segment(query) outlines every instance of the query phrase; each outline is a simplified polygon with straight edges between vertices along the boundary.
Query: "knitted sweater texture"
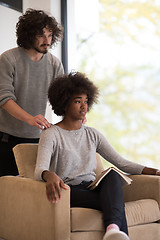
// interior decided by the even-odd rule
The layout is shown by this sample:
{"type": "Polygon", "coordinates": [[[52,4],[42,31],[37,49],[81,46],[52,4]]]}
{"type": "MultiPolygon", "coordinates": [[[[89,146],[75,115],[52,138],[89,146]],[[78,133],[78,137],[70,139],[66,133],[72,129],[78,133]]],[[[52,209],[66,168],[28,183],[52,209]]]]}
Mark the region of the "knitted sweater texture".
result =
{"type": "Polygon", "coordinates": [[[124,158],[118,153],[114,149],[109,143],[105,137],[97,130],[93,128],[82,125],[80,129],[72,131],[65,130],[53,124],[50,128],[43,131],[40,140],[38,150],[37,162],[35,172],[35,179],[42,180],[41,175],[44,170],[49,170],[56,173],[65,183],[74,185],[78,184],[83,181],[90,181],[95,179],[95,175],[94,171],[96,168],[96,152],[98,153],[105,159],[121,170],[127,173],[134,174],[141,174],[144,167],[141,165],[128,160],[124,158]]]}
{"type": "MultiPolygon", "coordinates": [[[[63,68],[61,62],[54,56],[50,53],[44,54],[42,59],[39,61],[32,61],[28,56],[24,49],[20,47],[15,48],[4,52],[0,57],[0,106],[10,99],[14,100],[20,107],[33,116],[40,114],[45,115],[46,106],[47,102],[47,95],[48,87],[52,79],[57,76],[63,73],[63,68]]],[[[14,136],[25,138],[40,138],[40,130],[36,127],[32,127],[28,125],[28,124],[16,119],[9,114],[4,110],[0,107],[0,131],[7,133],[14,136]]]]}

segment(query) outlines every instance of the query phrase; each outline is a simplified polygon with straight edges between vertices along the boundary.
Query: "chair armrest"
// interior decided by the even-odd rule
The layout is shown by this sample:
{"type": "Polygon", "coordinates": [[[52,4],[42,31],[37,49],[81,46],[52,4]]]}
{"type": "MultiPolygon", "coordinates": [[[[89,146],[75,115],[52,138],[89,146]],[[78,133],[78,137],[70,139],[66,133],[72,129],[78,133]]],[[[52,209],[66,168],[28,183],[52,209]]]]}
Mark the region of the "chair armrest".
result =
{"type": "Polygon", "coordinates": [[[59,240],[70,240],[70,191],[69,186],[67,190],[62,189],[62,196],[61,200],[54,204],[50,203],[47,199],[46,195],[45,182],[36,181],[32,179],[19,177],[10,176],[0,177],[0,190],[1,194],[0,199],[0,237],[7,239],[17,240],[18,239],[29,240],[27,239],[50,240],[54,239],[59,240]]]}
{"type": "Polygon", "coordinates": [[[132,181],[131,185],[126,186],[123,190],[124,196],[124,200],[125,202],[138,200],[143,199],[153,199],[157,201],[160,208],[160,178],[159,176],[147,175],[132,175],[130,176],[133,181],[132,181]]]}

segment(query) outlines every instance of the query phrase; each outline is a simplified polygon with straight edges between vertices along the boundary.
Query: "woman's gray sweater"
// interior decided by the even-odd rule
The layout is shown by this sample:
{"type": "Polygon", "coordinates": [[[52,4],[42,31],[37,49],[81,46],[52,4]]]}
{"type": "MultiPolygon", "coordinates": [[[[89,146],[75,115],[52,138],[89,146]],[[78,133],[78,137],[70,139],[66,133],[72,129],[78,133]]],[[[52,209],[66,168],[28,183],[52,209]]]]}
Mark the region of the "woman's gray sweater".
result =
{"type": "Polygon", "coordinates": [[[80,129],[72,131],[65,130],[53,124],[50,128],[43,131],[40,140],[38,150],[37,162],[35,172],[35,179],[42,180],[41,175],[44,170],[49,170],[56,173],[65,183],[74,185],[78,184],[82,181],[89,181],[95,179],[95,175],[94,171],[96,168],[96,152],[100,154],[103,158],[117,167],[121,170],[127,173],[134,174],[141,174],[144,166],[127,160],[119,155],[109,143],[105,137],[97,130],[93,128],[82,125],[80,129]]]}

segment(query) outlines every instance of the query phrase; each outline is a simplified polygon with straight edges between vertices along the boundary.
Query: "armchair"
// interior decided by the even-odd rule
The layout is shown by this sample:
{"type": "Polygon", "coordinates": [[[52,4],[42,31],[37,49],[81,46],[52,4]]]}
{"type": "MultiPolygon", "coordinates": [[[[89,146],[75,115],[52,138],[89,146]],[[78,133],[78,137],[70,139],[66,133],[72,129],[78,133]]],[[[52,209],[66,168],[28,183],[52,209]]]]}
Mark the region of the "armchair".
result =
{"type": "MultiPolygon", "coordinates": [[[[36,160],[37,148],[37,144],[19,144],[13,149],[20,175],[18,176],[5,176],[0,178],[0,238],[7,240],[82,240],[86,240],[90,239],[95,240],[101,240],[104,234],[103,217],[101,212],[97,210],[82,208],[70,208],[70,192],[69,185],[67,190],[62,189],[62,198],[58,203],[54,204],[50,203],[47,199],[45,191],[45,183],[41,181],[34,181],[33,176],[36,160]]],[[[160,240],[160,177],[156,176],[138,175],[130,176],[133,180],[132,184],[124,188],[124,197],[127,221],[129,229],[130,240],[160,240]]],[[[96,174],[100,173],[103,169],[103,165],[101,160],[97,154],[97,165],[96,174]]]]}

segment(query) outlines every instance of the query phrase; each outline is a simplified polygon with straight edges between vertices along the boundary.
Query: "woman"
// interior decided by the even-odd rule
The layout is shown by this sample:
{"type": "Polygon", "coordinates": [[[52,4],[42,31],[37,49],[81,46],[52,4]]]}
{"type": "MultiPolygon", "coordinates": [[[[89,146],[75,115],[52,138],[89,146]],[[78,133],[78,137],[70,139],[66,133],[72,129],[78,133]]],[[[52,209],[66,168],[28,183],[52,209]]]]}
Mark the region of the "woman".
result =
{"type": "Polygon", "coordinates": [[[82,124],[87,112],[97,100],[98,96],[98,89],[84,74],[78,73],[71,73],[54,79],[49,88],[48,97],[53,110],[58,116],[63,116],[63,120],[43,131],[39,143],[37,161],[35,172],[35,177],[38,181],[43,179],[46,183],[46,192],[48,200],[55,203],[61,199],[61,188],[66,189],[65,183],[69,185],[71,189],[71,207],[83,207],[97,209],[103,211],[104,220],[104,224],[106,231],[103,240],[129,240],[124,206],[121,182],[119,175],[112,171],[104,178],[96,189],[92,191],[86,187],[95,179],[96,159],[96,151],[105,159],[126,173],[135,174],[151,174],[160,175],[159,170],[146,167],[136,163],[127,160],[120,156],[111,146],[103,135],[97,130],[82,124]]]}

